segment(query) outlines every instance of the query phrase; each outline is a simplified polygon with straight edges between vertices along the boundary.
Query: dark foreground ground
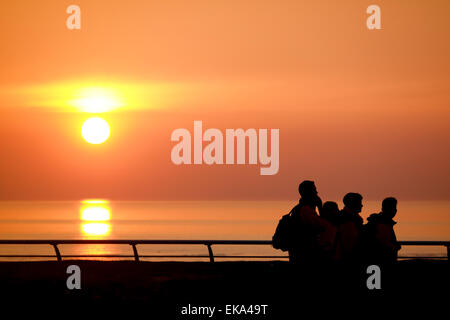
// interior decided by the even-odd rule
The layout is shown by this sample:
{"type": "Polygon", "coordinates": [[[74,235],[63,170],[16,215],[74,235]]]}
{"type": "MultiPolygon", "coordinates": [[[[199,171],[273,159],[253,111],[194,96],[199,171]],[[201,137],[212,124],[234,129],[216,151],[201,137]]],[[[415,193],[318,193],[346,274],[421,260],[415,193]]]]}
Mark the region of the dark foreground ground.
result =
{"type": "Polygon", "coordinates": [[[394,314],[402,317],[420,310],[432,314],[448,315],[450,298],[449,265],[448,261],[401,261],[392,270],[381,269],[381,290],[369,290],[366,285],[367,275],[364,268],[354,270],[348,267],[327,266],[319,270],[290,265],[286,262],[183,262],[79,261],[56,262],[0,262],[0,289],[2,293],[0,303],[2,314],[11,308],[16,316],[25,311],[35,314],[52,312],[60,318],[79,312],[89,319],[96,313],[101,315],[112,314],[117,316],[123,312],[138,313],[140,318],[149,319],[293,319],[328,318],[332,317],[363,318],[368,315],[390,316],[394,314]],[[65,283],[69,276],[66,272],[68,265],[78,265],[81,270],[81,290],[69,290],[65,283]],[[215,315],[183,315],[183,308],[191,306],[191,314],[195,307],[216,307],[215,315]],[[230,312],[235,307],[233,314],[227,314],[227,304],[230,312]]]}

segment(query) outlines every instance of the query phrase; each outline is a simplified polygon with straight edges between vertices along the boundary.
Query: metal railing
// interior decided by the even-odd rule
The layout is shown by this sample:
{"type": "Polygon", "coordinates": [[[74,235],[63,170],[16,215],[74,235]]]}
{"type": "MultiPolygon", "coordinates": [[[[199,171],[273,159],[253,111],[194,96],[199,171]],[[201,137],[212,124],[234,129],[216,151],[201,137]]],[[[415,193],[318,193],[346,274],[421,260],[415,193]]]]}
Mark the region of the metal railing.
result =
{"type": "MultiPolygon", "coordinates": [[[[288,255],[278,255],[274,256],[266,255],[249,256],[235,255],[214,255],[211,245],[271,245],[273,241],[267,240],[0,240],[0,245],[50,245],[54,247],[55,255],[0,255],[0,258],[37,258],[35,257],[44,258],[56,257],[58,261],[62,261],[62,258],[98,257],[105,258],[129,258],[134,257],[134,261],[140,261],[140,258],[209,258],[210,262],[214,262],[214,258],[261,258],[265,259],[269,258],[282,259],[288,258],[288,255]],[[72,245],[75,244],[99,244],[122,245],[131,245],[133,250],[133,255],[106,254],[98,255],[91,254],[79,255],[61,255],[58,245],[72,245]],[[136,245],[205,245],[208,250],[208,255],[139,255],[136,245]]],[[[447,259],[450,259],[450,241],[398,241],[403,246],[444,246],[447,250],[447,259]]],[[[399,257],[402,258],[446,258],[444,257],[399,257]]]]}

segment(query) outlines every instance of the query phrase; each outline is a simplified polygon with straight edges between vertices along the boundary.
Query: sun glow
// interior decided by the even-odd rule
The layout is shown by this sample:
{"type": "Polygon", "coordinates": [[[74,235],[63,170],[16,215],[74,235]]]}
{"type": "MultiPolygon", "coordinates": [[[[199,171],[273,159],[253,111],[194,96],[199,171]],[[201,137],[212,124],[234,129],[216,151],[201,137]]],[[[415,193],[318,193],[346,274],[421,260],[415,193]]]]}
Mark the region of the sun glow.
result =
{"type": "Polygon", "coordinates": [[[104,119],[97,117],[93,117],[85,121],[82,126],[81,131],[83,137],[88,143],[93,144],[100,144],[104,142],[109,138],[110,134],[110,128],[108,124],[104,119]]]}
{"type": "Polygon", "coordinates": [[[77,94],[77,98],[69,101],[69,104],[75,107],[83,112],[94,113],[102,113],[114,110],[124,105],[123,99],[119,96],[117,90],[109,88],[97,87],[87,87],[85,88],[81,88],[77,94]]]}
{"type": "Polygon", "coordinates": [[[95,77],[88,79],[74,79],[51,83],[46,83],[38,85],[11,86],[5,88],[0,86],[0,102],[14,104],[20,102],[27,106],[46,108],[53,108],[58,111],[90,113],[97,114],[134,110],[157,109],[171,107],[183,98],[192,93],[197,87],[179,83],[154,82],[144,83],[132,81],[128,79],[117,79],[113,80],[100,77],[95,77]]]}

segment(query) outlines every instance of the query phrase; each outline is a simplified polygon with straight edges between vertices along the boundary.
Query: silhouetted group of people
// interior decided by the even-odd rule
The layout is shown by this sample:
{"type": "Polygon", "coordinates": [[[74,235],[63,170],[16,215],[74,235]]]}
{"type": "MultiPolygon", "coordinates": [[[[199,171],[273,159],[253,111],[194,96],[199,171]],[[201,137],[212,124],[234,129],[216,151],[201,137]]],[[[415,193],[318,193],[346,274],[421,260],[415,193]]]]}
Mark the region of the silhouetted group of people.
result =
{"type": "Polygon", "coordinates": [[[340,211],[337,202],[328,201],[323,204],[313,181],[306,180],[299,184],[300,199],[298,204],[292,209],[290,213],[281,219],[273,238],[273,244],[275,248],[289,251],[290,262],[314,263],[337,262],[356,264],[362,263],[379,264],[389,264],[397,261],[397,254],[400,249],[394,230],[395,221],[393,219],[397,211],[397,200],[391,197],[383,199],[381,212],[370,215],[365,225],[360,213],[363,206],[362,202],[363,198],[359,193],[348,193],[343,197],[344,208],[340,211]]]}

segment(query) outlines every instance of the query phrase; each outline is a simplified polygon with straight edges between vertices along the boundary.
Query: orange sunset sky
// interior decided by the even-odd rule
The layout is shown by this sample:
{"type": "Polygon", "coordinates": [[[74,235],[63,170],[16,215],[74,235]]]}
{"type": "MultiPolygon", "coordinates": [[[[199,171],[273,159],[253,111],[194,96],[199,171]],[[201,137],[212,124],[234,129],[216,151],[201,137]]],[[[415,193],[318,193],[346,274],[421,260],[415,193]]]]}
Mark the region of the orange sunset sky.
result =
{"type": "Polygon", "coordinates": [[[0,2],[0,200],[77,200],[87,198],[105,198],[114,200],[203,199],[296,199],[298,182],[303,179],[314,179],[323,198],[338,200],[348,191],[361,192],[366,199],[377,199],[391,195],[407,200],[450,199],[450,5],[450,1],[379,1],[171,1],[100,0],[78,1],[17,1],[0,2]],[[174,165],[171,161],[171,134],[174,129],[186,128],[193,132],[193,120],[202,120],[204,129],[211,128],[275,128],[280,129],[280,167],[277,175],[261,177],[258,165],[174,165]],[[97,114],[87,112],[70,104],[77,92],[94,87],[119,97],[120,103],[110,110],[97,114]],[[81,126],[86,119],[95,115],[109,121],[111,136],[104,144],[90,145],[81,136],[81,126]],[[381,7],[381,30],[367,30],[365,9],[373,3],[381,7]],[[68,30],[66,9],[72,3],[81,7],[81,30],[68,30]]]}

